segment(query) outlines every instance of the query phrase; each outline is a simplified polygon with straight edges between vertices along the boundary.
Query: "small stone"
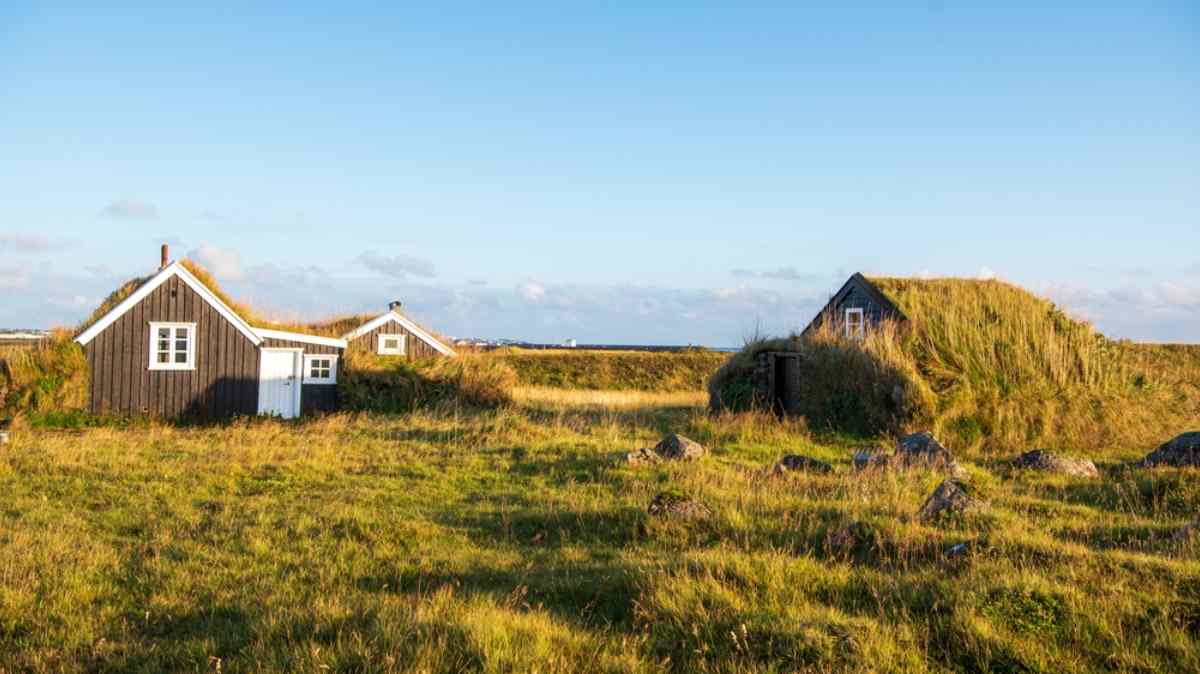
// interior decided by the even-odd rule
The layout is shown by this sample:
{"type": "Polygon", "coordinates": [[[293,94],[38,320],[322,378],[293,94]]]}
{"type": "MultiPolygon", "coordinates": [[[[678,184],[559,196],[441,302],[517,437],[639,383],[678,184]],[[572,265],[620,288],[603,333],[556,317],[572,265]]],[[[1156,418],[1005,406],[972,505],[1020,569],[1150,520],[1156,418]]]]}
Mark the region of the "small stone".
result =
{"type": "Polygon", "coordinates": [[[891,458],[882,450],[859,450],[854,453],[852,460],[852,464],[855,470],[879,469],[888,467],[891,458]]]}
{"type": "Polygon", "coordinates": [[[650,515],[665,517],[674,517],[682,519],[706,519],[712,515],[712,511],[703,502],[670,492],[658,493],[646,509],[650,515]]]}
{"type": "Polygon", "coordinates": [[[662,462],[662,457],[652,449],[648,448],[640,448],[631,452],[625,453],[625,460],[631,465],[652,465],[662,462]]]}
{"type": "Polygon", "coordinates": [[[951,546],[945,550],[944,555],[947,559],[959,559],[967,556],[979,547],[978,543],[974,541],[966,541],[951,546]]]}
{"type": "Polygon", "coordinates": [[[963,483],[955,479],[947,479],[940,484],[929,497],[918,513],[918,518],[926,523],[935,520],[946,514],[960,513],[981,506],[980,502],[968,495],[967,490],[963,483]]]}
{"type": "Polygon", "coordinates": [[[1177,467],[1200,467],[1200,430],[1181,434],[1170,441],[1162,445],[1145,457],[1138,465],[1142,467],[1168,466],[1177,467]]]}
{"type": "Polygon", "coordinates": [[[855,549],[867,544],[873,544],[875,538],[871,527],[862,522],[855,521],[842,528],[829,538],[828,544],[831,550],[845,552],[855,549]]]}
{"type": "Polygon", "coordinates": [[[1099,471],[1090,459],[1062,457],[1046,450],[1036,449],[1018,456],[1013,462],[1014,467],[1022,469],[1030,469],[1059,474],[1086,477],[1099,477],[1099,471]]]}
{"type": "Polygon", "coordinates": [[[896,457],[902,467],[923,467],[939,469],[953,469],[955,463],[951,452],[940,444],[934,436],[928,430],[902,437],[897,446],[896,457]]]}
{"type": "Polygon", "coordinates": [[[774,466],[773,473],[778,474],[790,472],[799,472],[828,473],[832,471],[832,466],[828,463],[808,456],[792,454],[783,456],[774,466]]]}
{"type": "Polygon", "coordinates": [[[697,442],[678,434],[672,433],[663,438],[653,450],[663,458],[670,460],[694,460],[703,457],[707,452],[706,448],[697,442]]]}

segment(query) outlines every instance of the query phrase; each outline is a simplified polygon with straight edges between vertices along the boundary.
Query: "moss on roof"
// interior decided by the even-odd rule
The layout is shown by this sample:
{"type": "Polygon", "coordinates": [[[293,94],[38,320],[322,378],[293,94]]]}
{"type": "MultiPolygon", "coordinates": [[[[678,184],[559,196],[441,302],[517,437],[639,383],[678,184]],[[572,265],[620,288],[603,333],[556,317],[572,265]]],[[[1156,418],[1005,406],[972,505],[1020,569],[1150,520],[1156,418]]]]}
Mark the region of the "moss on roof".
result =
{"type": "MultiPolygon", "coordinates": [[[[224,291],[214,277],[204,267],[189,259],[182,259],[180,264],[239,317],[252,327],[298,333],[322,337],[339,338],[379,316],[379,314],[349,314],[311,322],[291,322],[270,320],[249,305],[235,300],[224,291]]],[[[132,279],[113,291],[92,314],[75,329],[74,335],[78,336],[145,284],[154,278],[154,274],[132,279]]],[[[447,345],[451,342],[438,333],[418,323],[420,327],[447,345]]]]}

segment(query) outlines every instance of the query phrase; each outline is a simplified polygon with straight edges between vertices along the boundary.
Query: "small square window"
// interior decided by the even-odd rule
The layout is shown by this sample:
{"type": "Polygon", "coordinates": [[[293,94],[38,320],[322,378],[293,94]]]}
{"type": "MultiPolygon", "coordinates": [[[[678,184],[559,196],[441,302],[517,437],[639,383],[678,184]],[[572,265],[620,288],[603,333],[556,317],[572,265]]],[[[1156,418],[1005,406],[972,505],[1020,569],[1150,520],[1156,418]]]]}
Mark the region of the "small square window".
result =
{"type": "Polygon", "coordinates": [[[379,335],[378,348],[379,355],[405,355],[407,351],[406,349],[407,335],[402,335],[389,334],[387,335],[379,335]]]}
{"type": "Polygon", "coordinates": [[[151,323],[149,370],[195,370],[195,323],[151,323]]]}
{"type": "Polygon", "coordinates": [[[337,357],[327,355],[305,356],[305,383],[314,384],[336,384],[337,362],[337,357]]]}

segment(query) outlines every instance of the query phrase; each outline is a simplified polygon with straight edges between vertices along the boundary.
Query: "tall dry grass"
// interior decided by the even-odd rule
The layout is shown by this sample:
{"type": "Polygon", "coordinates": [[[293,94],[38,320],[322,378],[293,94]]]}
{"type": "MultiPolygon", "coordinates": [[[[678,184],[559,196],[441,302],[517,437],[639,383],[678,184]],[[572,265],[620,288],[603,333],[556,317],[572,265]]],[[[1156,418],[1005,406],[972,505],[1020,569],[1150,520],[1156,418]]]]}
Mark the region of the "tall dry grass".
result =
{"type": "Polygon", "coordinates": [[[760,341],[747,345],[709,384],[713,408],[746,409],[763,403],[752,399],[750,379],[757,354],[769,350],[797,351],[803,355],[800,409],[813,426],[860,433],[899,433],[928,428],[962,449],[1012,450],[1037,446],[1088,448],[1153,445],[1200,424],[1200,351],[1186,347],[1139,345],[1109,340],[1082,321],[1072,319],[1050,302],[1000,281],[874,279],[907,316],[907,322],[874,325],[864,340],[847,340],[838,330],[838,321],[828,319],[802,337],[760,341]]]}

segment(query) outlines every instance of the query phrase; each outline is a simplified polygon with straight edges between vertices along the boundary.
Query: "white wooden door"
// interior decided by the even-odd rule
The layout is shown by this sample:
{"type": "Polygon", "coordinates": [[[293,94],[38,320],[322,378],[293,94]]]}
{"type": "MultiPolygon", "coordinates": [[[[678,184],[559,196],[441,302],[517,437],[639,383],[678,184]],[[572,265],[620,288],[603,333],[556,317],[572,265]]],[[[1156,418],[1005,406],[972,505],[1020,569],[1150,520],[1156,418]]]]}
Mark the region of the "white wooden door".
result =
{"type": "Polygon", "coordinates": [[[258,413],[264,415],[276,415],[286,419],[294,418],[299,415],[301,388],[300,369],[301,355],[300,351],[263,349],[261,353],[259,387],[258,413]]]}

